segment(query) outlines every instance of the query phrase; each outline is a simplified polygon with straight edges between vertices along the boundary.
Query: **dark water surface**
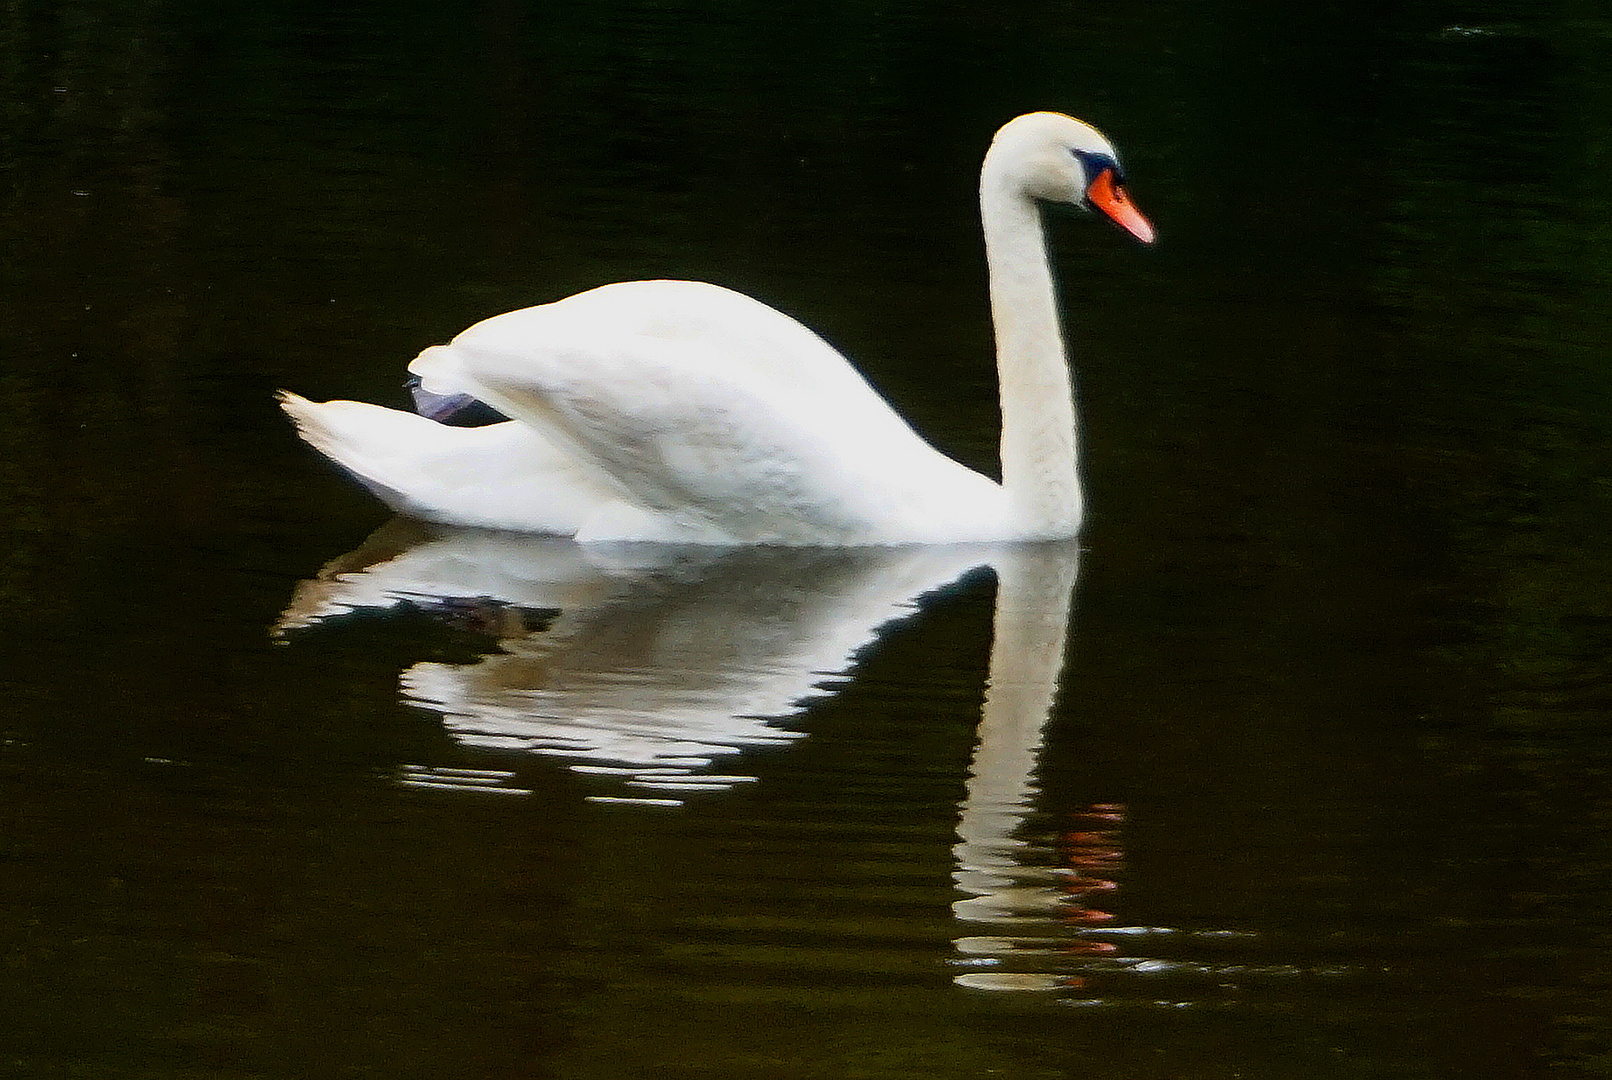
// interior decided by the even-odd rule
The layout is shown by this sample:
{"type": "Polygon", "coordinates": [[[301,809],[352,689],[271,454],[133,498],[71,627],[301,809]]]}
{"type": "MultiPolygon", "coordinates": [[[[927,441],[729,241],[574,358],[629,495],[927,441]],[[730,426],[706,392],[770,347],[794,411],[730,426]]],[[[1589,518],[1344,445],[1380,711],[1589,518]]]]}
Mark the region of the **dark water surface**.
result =
{"type": "Polygon", "coordinates": [[[1230,4],[824,4],[789,8],[633,0],[572,5],[19,1],[0,11],[0,822],[0,1074],[24,1077],[1576,1077],[1612,1072],[1612,31],[1595,4],[1230,4]],[[275,387],[402,404],[405,361],[478,318],[619,278],[689,275],[743,288],[820,328],[948,452],[992,469],[996,418],[973,190],[979,155],[997,123],[1035,107],[1073,111],[1113,134],[1163,242],[1147,252],[1073,214],[1052,222],[1083,391],[1091,520],[1079,551],[586,557],[563,545],[408,532],[365,496],[298,445],[270,402],[275,387]]]}

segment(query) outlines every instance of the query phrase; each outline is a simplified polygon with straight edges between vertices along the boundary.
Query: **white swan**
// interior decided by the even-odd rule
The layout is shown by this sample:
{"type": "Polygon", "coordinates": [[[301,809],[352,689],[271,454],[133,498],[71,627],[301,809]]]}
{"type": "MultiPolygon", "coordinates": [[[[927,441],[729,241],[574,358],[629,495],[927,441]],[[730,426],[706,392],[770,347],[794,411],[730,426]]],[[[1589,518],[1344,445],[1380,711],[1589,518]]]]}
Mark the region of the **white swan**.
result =
{"type": "Polygon", "coordinates": [[[998,131],[984,161],[979,191],[1002,395],[1001,485],[947,458],[920,438],[839,353],[798,322],[754,300],[714,285],[673,280],[619,283],[477,323],[445,346],[428,347],[410,366],[429,393],[473,395],[513,419],[483,428],[453,428],[420,416],[354,402],[313,403],[287,392],[280,399],[302,436],[401,513],[439,522],[573,536],[580,542],[618,540],[721,544],[864,545],[1060,539],[1076,535],[1082,518],[1074,404],[1037,200],[1065,202],[1101,211],[1144,243],[1153,240],[1153,228],[1126,197],[1115,149],[1094,127],[1062,114],[1043,112],[1018,117],[998,131]]]}

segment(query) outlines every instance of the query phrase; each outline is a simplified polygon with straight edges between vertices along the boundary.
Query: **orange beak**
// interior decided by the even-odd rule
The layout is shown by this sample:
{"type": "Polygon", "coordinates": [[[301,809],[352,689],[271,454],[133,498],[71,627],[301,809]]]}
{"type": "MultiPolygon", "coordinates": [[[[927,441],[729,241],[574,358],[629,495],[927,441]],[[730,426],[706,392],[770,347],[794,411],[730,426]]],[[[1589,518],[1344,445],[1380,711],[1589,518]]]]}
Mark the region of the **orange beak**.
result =
{"type": "Polygon", "coordinates": [[[1115,182],[1114,169],[1104,169],[1088,187],[1087,198],[1090,203],[1143,243],[1152,243],[1155,238],[1154,228],[1129,199],[1122,187],[1115,182]]]}

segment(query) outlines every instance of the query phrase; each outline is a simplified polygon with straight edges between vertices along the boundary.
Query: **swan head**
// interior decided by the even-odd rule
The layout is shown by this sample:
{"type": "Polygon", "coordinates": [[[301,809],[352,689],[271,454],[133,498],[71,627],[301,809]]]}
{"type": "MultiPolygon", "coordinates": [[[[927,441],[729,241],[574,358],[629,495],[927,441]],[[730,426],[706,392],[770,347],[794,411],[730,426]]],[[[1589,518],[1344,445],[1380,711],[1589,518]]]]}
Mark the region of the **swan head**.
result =
{"type": "Polygon", "coordinates": [[[1067,115],[1050,111],[1022,115],[1000,128],[986,156],[981,189],[1004,187],[1036,200],[1069,204],[1101,213],[1142,242],[1151,243],[1155,236],[1153,227],[1129,199],[1124,187],[1124,173],[1112,143],[1094,127],[1067,115]]]}

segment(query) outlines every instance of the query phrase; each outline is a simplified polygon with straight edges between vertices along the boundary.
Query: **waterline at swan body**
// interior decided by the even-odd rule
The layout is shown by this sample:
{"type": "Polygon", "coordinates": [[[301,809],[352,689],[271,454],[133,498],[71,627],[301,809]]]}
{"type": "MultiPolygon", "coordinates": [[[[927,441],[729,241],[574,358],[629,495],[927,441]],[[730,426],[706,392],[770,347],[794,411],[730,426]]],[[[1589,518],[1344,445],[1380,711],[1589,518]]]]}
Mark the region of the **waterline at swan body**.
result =
{"type": "Polygon", "coordinates": [[[759,302],[715,285],[682,281],[628,281],[489,319],[422,353],[410,367],[428,393],[481,399],[511,419],[485,428],[453,428],[421,416],[354,402],[313,403],[289,393],[280,399],[304,438],[401,513],[439,522],[572,536],[578,540],[835,546],[1062,539],[1077,534],[1082,517],[1074,402],[1037,201],[1060,201],[1098,210],[1146,243],[1153,229],[1125,197],[1116,151],[1096,129],[1063,114],[1037,113],[1016,118],[998,132],[986,156],[980,188],[1003,415],[1001,485],[929,447],[839,353],[802,324],[759,302]]]}

